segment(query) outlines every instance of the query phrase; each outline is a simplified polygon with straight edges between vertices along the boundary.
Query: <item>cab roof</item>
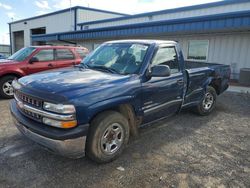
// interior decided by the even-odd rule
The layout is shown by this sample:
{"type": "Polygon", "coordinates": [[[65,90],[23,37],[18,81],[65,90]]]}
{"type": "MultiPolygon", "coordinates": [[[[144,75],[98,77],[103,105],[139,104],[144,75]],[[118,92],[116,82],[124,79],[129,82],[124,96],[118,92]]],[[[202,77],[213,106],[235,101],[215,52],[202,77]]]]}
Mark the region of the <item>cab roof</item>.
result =
{"type": "Polygon", "coordinates": [[[54,48],[57,49],[63,48],[64,49],[73,49],[77,48],[82,49],[86,49],[87,51],[87,48],[80,46],[60,46],[48,45],[44,45],[42,46],[29,46],[32,47],[42,49],[54,48]]]}
{"type": "Polygon", "coordinates": [[[164,44],[176,44],[177,42],[169,40],[150,40],[146,39],[146,40],[141,39],[139,40],[134,39],[130,40],[119,40],[109,41],[105,43],[136,43],[147,44],[151,45],[152,44],[159,44],[157,45],[164,44]]]}

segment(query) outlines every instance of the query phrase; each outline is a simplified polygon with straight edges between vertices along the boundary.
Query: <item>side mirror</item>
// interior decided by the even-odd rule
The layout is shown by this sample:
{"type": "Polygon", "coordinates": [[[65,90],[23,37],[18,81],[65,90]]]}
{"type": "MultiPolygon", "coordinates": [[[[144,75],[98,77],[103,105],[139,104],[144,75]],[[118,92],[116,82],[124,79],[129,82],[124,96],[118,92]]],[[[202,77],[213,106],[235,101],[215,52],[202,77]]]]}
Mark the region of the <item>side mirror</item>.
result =
{"type": "Polygon", "coordinates": [[[33,64],[35,62],[39,62],[39,59],[36,57],[32,57],[29,61],[30,64],[33,64]]]}
{"type": "Polygon", "coordinates": [[[170,66],[164,65],[157,65],[153,67],[152,66],[151,72],[151,76],[154,77],[167,77],[171,75],[171,71],[169,67],[170,66]]]}

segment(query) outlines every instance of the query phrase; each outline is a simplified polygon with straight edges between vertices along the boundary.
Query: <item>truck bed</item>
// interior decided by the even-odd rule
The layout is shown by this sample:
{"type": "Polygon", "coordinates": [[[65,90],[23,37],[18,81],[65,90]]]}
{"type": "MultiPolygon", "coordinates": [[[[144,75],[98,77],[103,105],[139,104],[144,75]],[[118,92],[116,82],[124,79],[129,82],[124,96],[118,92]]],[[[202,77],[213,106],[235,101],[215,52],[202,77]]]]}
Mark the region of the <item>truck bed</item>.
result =
{"type": "Polygon", "coordinates": [[[216,63],[210,63],[195,61],[185,61],[185,68],[188,69],[201,68],[205,67],[214,68],[219,68],[219,67],[221,68],[226,67],[224,68],[229,68],[229,65],[220,64],[216,63]]]}

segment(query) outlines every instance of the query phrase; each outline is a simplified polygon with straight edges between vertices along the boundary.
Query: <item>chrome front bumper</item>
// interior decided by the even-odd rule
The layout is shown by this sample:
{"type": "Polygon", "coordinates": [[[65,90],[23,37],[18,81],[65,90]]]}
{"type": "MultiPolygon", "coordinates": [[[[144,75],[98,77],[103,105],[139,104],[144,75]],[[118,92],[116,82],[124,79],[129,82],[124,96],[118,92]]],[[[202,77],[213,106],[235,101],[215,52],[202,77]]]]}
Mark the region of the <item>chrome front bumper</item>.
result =
{"type": "Polygon", "coordinates": [[[71,158],[80,158],[84,156],[85,154],[85,150],[86,136],[82,136],[77,138],[64,140],[59,140],[51,139],[35,133],[30,130],[23,125],[14,117],[13,116],[13,120],[16,126],[21,133],[28,138],[34,141],[40,145],[45,147],[45,149],[49,149],[48,150],[61,155],[64,156],[71,158]]]}

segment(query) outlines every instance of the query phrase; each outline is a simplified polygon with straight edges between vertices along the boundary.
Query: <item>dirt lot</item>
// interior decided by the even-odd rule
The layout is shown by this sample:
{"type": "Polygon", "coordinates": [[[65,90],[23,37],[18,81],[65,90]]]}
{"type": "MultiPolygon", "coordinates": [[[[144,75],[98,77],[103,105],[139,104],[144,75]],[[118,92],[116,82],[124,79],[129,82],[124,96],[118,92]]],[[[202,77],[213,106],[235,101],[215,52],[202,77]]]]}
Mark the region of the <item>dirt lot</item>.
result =
{"type": "Polygon", "coordinates": [[[1,115],[0,120],[0,187],[250,187],[250,95],[226,93],[219,97],[216,110],[209,117],[201,117],[189,112],[183,112],[179,115],[175,116],[146,128],[140,129],[140,136],[136,139],[132,140],[122,156],[117,160],[109,164],[103,165],[97,165],[86,158],[73,160],[54,155],[43,150],[37,145],[21,136],[13,125],[8,109],[8,101],[0,100],[0,107],[1,115]],[[125,171],[116,170],[119,166],[124,167],[125,171]]]}

